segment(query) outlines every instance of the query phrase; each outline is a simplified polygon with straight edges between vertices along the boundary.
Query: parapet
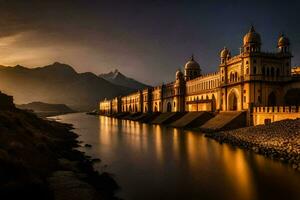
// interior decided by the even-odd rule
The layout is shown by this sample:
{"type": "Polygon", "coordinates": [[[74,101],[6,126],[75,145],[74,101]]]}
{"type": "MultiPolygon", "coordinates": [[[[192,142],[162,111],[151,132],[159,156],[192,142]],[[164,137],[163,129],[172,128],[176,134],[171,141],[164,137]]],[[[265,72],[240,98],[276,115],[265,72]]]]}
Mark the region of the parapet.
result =
{"type": "Polygon", "coordinates": [[[264,107],[260,106],[262,107],[254,107],[253,109],[253,113],[300,113],[300,106],[275,106],[267,107],[269,106],[264,107]]]}

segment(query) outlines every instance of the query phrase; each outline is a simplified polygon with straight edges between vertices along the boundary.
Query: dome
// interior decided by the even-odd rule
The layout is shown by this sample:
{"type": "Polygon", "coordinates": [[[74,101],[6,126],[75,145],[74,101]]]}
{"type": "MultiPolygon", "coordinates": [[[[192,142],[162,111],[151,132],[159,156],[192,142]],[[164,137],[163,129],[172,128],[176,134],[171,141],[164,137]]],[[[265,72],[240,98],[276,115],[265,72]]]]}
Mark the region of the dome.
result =
{"type": "Polygon", "coordinates": [[[183,78],[184,75],[183,74],[181,71],[181,70],[178,69],[176,72],[176,79],[180,79],[183,78]]]}
{"type": "Polygon", "coordinates": [[[200,66],[194,59],[193,54],[191,58],[185,65],[185,69],[199,69],[200,67],[200,66]]]}
{"type": "Polygon", "coordinates": [[[243,40],[243,44],[245,45],[249,43],[256,43],[261,44],[261,39],[260,34],[258,34],[255,30],[253,26],[252,25],[248,33],[244,36],[243,40]]]}
{"type": "Polygon", "coordinates": [[[289,44],[289,39],[285,36],[283,34],[279,37],[278,42],[278,47],[283,46],[289,46],[290,42],[289,44]]]}
{"type": "Polygon", "coordinates": [[[222,58],[226,58],[228,55],[229,54],[230,54],[228,49],[225,47],[224,47],[220,53],[220,57],[222,58]]]}

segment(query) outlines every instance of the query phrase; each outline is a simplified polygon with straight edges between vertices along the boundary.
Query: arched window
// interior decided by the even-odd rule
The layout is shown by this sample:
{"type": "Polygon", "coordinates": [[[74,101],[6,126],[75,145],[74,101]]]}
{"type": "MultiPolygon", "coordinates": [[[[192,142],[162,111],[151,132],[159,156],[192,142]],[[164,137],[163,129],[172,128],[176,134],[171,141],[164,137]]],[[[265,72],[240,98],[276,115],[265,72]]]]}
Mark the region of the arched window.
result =
{"type": "Polygon", "coordinates": [[[249,68],[247,66],[246,70],[246,74],[249,74],[249,68]]]}
{"type": "Polygon", "coordinates": [[[276,73],[276,77],[279,77],[280,73],[279,67],[278,69],[277,67],[276,73]]]}
{"type": "Polygon", "coordinates": [[[234,79],[236,82],[238,80],[238,76],[237,72],[235,72],[234,79]]]}
{"type": "Polygon", "coordinates": [[[275,75],[275,71],[273,66],[271,69],[271,76],[274,77],[275,75]]]}

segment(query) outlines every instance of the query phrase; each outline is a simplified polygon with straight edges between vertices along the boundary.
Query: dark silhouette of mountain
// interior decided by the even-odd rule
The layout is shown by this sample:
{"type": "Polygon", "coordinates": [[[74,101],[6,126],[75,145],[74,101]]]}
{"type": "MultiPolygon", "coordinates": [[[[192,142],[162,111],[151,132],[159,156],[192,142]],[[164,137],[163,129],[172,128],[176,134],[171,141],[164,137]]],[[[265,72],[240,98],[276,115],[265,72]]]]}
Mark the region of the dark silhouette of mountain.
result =
{"type": "Polygon", "coordinates": [[[137,90],[143,89],[150,86],[143,83],[137,81],[131,78],[127,77],[120,72],[117,69],[115,70],[105,74],[101,74],[98,76],[116,85],[124,86],[132,89],[137,90]]]}
{"type": "Polygon", "coordinates": [[[110,82],[89,72],[83,73],[78,73],[70,66],[56,62],[51,65],[35,68],[27,68],[19,65],[12,67],[0,66],[0,90],[6,93],[14,96],[15,103],[22,104],[37,101],[59,104],[65,104],[76,110],[84,110],[93,109],[98,106],[99,99],[110,98],[115,96],[127,94],[133,91],[132,89],[110,83],[110,82]]]}
{"type": "Polygon", "coordinates": [[[30,102],[32,103],[17,105],[18,108],[28,110],[32,110],[36,112],[55,112],[59,113],[59,112],[63,113],[67,113],[74,112],[74,110],[73,110],[66,105],[64,104],[52,104],[41,102],[30,102]]]}

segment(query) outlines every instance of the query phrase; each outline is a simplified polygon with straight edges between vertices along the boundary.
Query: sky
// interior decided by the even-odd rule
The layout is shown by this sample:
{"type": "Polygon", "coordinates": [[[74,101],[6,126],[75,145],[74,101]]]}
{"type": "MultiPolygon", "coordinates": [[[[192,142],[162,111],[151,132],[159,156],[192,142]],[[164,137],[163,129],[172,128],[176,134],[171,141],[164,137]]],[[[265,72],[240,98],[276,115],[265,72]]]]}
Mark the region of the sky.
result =
{"type": "Polygon", "coordinates": [[[300,35],[299,16],[300,4],[295,1],[237,1],[233,0],[219,1],[186,1],[167,0],[163,1],[151,0],[146,1],[112,0],[107,1],[93,0],[5,0],[0,0],[0,65],[6,65],[13,66],[17,64],[28,67],[35,67],[44,66],[57,61],[71,65],[79,72],[85,72],[90,71],[96,74],[105,73],[118,68],[122,73],[145,83],[153,85],[174,80],[176,71],[179,67],[183,70],[184,65],[192,54],[200,65],[203,73],[218,71],[219,57],[219,52],[225,46],[230,49],[233,55],[237,54],[242,44],[242,40],[252,23],[262,39],[262,50],[269,52],[276,51],[277,40],[282,31],[290,39],[292,52],[294,57],[291,65],[300,65],[300,35]]]}

